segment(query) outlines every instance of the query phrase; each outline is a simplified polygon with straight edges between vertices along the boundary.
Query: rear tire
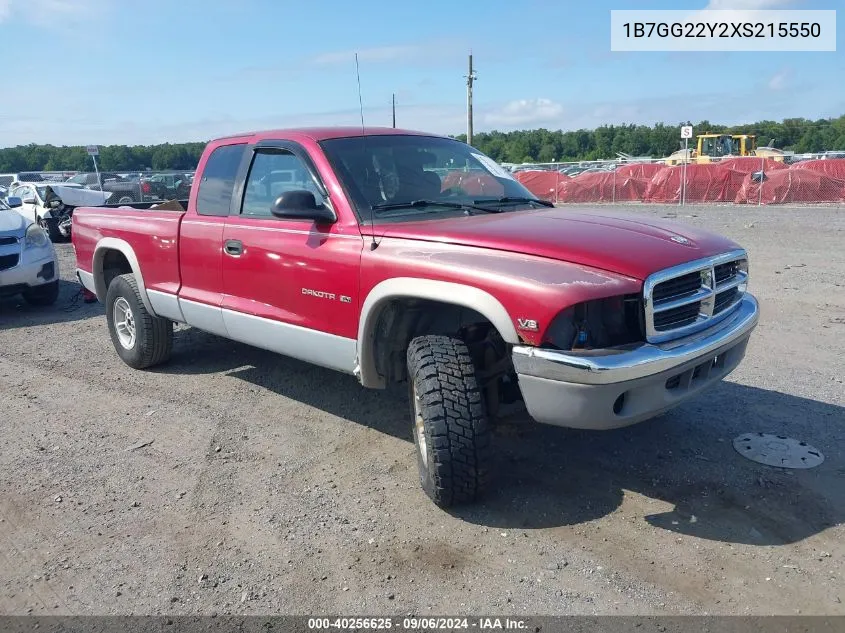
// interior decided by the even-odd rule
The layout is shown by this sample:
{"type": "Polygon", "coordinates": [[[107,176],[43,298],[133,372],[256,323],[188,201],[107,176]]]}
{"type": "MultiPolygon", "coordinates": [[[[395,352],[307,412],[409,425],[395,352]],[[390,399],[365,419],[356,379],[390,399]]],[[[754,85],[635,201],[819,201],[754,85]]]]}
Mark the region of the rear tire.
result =
{"type": "Polygon", "coordinates": [[[119,204],[132,204],[136,202],[134,194],[129,194],[123,193],[119,195],[119,196],[116,202],[119,204]]]}
{"type": "Polygon", "coordinates": [[[476,500],[485,489],[488,478],[488,457],[490,450],[490,430],[472,359],[464,342],[453,337],[428,335],[414,338],[408,347],[407,362],[410,404],[421,485],[426,494],[440,507],[448,507],[476,500]]]}
{"type": "Polygon", "coordinates": [[[144,306],[134,274],[124,274],[114,278],[108,287],[105,304],[108,327],[113,344],[120,358],[128,365],[136,369],[144,369],[167,361],[171,355],[173,339],[172,321],[151,315],[144,306]]]}
{"type": "Polygon", "coordinates": [[[59,282],[57,280],[42,285],[30,288],[22,293],[24,299],[29,305],[40,307],[46,307],[55,304],[58,298],[59,292],[59,282]]]}

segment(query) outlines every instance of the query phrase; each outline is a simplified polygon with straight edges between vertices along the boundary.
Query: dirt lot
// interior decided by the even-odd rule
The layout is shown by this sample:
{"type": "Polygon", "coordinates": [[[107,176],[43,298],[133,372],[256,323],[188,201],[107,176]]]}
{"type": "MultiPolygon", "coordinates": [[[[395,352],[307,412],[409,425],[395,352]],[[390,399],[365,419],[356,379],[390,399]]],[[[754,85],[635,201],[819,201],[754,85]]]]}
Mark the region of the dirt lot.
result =
{"type": "Polygon", "coordinates": [[[7,614],[311,613],[372,614],[552,614],[573,613],[844,614],[845,500],[845,209],[637,207],[638,211],[707,227],[735,238],[751,252],[752,290],[761,300],[763,315],[744,363],[725,383],[661,418],[619,432],[589,433],[542,427],[516,415],[496,431],[495,490],[484,503],[449,514],[434,507],[419,489],[404,390],[364,391],[354,379],[188,329],[178,330],[172,362],[151,372],[132,371],[114,354],[100,304],[84,305],[76,295],[72,247],[59,246],[64,283],[60,303],[53,309],[31,309],[14,300],[0,301],[0,612],[7,614]],[[747,431],[777,432],[805,440],[823,451],[827,460],[814,470],[777,470],[745,460],[734,451],[730,440],[747,431]]]}

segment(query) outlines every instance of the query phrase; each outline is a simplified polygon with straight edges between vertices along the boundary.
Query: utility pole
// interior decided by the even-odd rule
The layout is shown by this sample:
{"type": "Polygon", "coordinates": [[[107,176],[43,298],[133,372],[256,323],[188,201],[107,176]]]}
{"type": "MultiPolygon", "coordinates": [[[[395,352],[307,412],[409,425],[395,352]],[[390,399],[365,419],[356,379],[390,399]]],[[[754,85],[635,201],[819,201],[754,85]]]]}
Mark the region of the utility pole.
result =
{"type": "Polygon", "coordinates": [[[392,96],[392,127],[396,129],[396,110],[395,93],[393,93],[392,96]]]}
{"type": "Polygon", "coordinates": [[[469,57],[467,81],[467,144],[472,145],[473,129],[473,106],[472,102],[473,90],[473,82],[478,78],[473,69],[473,57],[470,52],[469,57]]]}

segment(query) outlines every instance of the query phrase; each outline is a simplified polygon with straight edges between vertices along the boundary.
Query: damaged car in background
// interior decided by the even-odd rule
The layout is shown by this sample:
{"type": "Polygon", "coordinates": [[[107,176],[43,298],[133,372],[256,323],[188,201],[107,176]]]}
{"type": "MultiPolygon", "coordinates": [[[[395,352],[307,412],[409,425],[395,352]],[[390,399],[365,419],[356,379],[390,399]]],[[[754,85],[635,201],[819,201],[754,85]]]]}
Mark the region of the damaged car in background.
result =
{"type": "Polygon", "coordinates": [[[58,242],[70,237],[73,210],[80,206],[98,206],[106,203],[112,196],[112,192],[104,192],[87,189],[78,184],[62,184],[20,183],[9,192],[9,199],[16,198],[20,199],[20,204],[15,206],[15,210],[27,220],[36,224],[44,229],[52,242],[58,242]]]}

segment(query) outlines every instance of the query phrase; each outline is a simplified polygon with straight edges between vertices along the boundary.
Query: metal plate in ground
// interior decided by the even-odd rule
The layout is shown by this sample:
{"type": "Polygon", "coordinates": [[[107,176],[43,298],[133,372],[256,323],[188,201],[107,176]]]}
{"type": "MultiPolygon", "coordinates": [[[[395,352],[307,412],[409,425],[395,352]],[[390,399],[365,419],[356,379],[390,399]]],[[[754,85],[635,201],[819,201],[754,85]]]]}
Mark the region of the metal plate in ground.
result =
{"type": "Polygon", "coordinates": [[[816,467],[824,461],[824,456],[819,450],[801,441],[781,435],[762,433],[748,433],[739,436],[733,440],[733,445],[739,454],[753,461],[767,465],[783,468],[796,469],[806,469],[816,467]]]}

